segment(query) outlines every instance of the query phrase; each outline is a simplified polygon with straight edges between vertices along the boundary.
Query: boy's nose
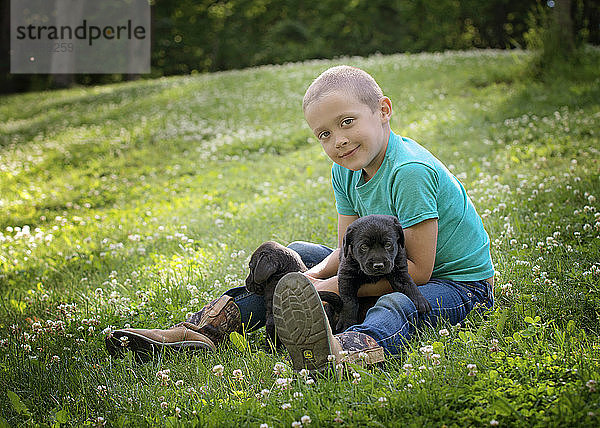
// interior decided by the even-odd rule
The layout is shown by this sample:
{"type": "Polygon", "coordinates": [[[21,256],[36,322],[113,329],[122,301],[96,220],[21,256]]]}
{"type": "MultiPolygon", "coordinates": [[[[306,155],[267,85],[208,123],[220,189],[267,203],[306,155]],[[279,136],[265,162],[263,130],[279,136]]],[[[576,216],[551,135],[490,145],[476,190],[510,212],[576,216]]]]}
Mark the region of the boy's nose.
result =
{"type": "Polygon", "coordinates": [[[336,139],[336,147],[342,147],[346,145],[349,141],[348,140],[345,136],[337,136],[336,139]]]}

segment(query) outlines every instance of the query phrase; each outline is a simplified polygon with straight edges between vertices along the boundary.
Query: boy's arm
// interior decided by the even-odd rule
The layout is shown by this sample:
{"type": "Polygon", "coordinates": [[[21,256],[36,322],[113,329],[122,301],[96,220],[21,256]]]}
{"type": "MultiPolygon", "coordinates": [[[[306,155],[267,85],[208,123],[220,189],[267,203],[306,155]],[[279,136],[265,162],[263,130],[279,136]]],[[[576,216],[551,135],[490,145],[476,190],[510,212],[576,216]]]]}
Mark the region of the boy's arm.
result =
{"type": "Polygon", "coordinates": [[[421,285],[427,283],[431,276],[434,266],[437,243],[438,225],[438,218],[433,218],[422,221],[408,228],[404,229],[406,253],[407,253],[409,274],[417,285],[421,285]]]}

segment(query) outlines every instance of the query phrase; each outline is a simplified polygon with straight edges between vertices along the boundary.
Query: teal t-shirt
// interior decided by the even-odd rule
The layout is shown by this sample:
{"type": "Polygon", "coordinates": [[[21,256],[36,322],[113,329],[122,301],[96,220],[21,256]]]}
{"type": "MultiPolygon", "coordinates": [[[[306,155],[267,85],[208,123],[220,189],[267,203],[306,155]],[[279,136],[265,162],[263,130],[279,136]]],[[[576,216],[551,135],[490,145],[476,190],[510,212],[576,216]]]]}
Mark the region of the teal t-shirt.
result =
{"type": "Polygon", "coordinates": [[[383,163],[373,177],[365,184],[361,171],[353,171],[334,164],[332,170],[332,183],[336,201],[336,207],[339,214],[365,216],[371,214],[385,214],[397,216],[403,228],[408,228],[427,219],[438,218],[438,236],[434,268],[432,274],[432,278],[442,278],[460,281],[474,281],[486,279],[495,275],[490,253],[490,241],[481,219],[461,183],[442,163],[423,147],[411,139],[398,136],[391,132],[383,163]]]}

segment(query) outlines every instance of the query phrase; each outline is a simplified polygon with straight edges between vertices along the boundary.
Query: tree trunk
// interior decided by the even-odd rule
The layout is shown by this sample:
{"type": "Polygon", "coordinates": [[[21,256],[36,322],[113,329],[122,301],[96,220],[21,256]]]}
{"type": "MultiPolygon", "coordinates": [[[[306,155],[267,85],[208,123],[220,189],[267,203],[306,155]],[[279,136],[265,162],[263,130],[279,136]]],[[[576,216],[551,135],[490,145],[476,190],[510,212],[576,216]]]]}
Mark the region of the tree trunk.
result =
{"type": "Polygon", "coordinates": [[[575,51],[575,39],[573,29],[573,22],[571,14],[571,0],[555,0],[554,21],[554,29],[557,45],[563,55],[569,56],[575,51]]]}

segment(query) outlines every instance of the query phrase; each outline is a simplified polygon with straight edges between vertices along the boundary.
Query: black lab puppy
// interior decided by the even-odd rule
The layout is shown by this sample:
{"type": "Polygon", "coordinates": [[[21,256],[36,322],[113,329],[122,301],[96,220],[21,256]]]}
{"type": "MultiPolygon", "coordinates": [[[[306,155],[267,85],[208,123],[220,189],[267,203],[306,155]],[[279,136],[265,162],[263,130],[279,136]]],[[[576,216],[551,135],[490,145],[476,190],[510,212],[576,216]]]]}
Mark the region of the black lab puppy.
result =
{"type": "Polygon", "coordinates": [[[360,218],[351,223],[347,229],[343,241],[343,249],[340,253],[340,263],[338,273],[338,280],[340,296],[343,302],[343,309],[335,331],[342,331],[357,323],[358,302],[357,293],[361,285],[368,283],[374,283],[383,278],[389,281],[393,290],[406,294],[414,303],[419,313],[424,313],[431,310],[431,306],[418,289],[408,272],[403,230],[397,218],[389,215],[370,215],[360,218]]]}
{"type": "Polygon", "coordinates": [[[250,272],[246,280],[246,289],[257,294],[264,296],[266,311],[266,328],[267,338],[271,343],[277,347],[282,346],[280,342],[276,341],[275,330],[272,307],[274,290],[279,280],[286,274],[292,272],[305,272],[307,269],[300,257],[296,252],[284,246],[272,241],[268,241],[259,246],[252,255],[249,264],[249,268],[250,272]]]}

